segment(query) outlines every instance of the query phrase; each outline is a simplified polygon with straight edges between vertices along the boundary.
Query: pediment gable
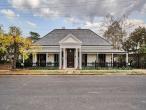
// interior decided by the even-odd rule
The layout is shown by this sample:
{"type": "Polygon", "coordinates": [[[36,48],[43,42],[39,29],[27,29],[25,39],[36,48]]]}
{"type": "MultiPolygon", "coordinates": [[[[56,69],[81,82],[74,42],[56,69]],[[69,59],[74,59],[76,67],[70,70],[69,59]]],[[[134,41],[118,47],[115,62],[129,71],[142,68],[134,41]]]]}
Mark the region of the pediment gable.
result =
{"type": "Polygon", "coordinates": [[[60,41],[59,42],[60,44],[69,43],[76,43],[78,44],[83,43],[73,35],[72,34],[68,34],[67,36],[60,41]]]}

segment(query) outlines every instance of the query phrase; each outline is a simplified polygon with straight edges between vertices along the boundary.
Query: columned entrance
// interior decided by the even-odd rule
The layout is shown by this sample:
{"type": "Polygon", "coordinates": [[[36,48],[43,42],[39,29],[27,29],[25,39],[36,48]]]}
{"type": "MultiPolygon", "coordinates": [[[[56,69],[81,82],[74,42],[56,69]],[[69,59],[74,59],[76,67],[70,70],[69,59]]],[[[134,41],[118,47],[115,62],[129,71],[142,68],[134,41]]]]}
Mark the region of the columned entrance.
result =
{"type": "Polygon", "coordinates": [[[59,60],[60,58],[59,63],[59,68],[62,69],[70,68],[81,69],[82,61],[82,56],[81,49],[79,48],[60,48],[60,53],[59,57],[60,55],[59,60]]]}
{"type": "Polygon", "coordinates": [[[82,60],[81,55],[82,57],[81,50],[81,44],[82,42],[73,35],[71,34],[68,35],[60,41],[59,40],[60,48],[60,55],[59,59],[60,57],[59,67],[60,69],[73,68],[77,69],[81,69],[81,63],[82,65],[81,61],[82,63],[81,58],[82,60]]]}
{"type": "Polygon", "coordinates": [[[67,68],[74,68],[74,59],[75,55],[74,57],[75,49],[67,49],[67,68]]]}

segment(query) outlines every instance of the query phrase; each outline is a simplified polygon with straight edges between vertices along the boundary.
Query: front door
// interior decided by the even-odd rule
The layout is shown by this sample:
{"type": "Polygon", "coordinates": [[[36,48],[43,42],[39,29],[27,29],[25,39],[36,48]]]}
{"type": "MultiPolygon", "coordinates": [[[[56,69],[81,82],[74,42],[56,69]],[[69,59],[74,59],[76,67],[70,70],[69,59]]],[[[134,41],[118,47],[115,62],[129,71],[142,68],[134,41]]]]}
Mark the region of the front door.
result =
{"type": "Polygon", "coordinates": [[[74,53],[75,49],[67,49],[67,67],[70,68],[74,68],[74,53]]]}

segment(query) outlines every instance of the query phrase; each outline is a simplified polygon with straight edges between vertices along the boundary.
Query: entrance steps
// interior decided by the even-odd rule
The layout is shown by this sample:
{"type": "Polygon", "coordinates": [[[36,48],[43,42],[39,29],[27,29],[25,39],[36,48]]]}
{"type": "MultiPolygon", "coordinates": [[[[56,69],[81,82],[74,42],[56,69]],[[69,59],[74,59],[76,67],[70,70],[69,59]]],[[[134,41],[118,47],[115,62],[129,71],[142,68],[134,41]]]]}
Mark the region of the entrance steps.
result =
{"type": "Polygon", "coordinates": [[[80,72],[80,70],[73,69],[71,68],[67,68],[69,69],[65,69],[64,72],[66,74],[79,74],[80,72]]]}

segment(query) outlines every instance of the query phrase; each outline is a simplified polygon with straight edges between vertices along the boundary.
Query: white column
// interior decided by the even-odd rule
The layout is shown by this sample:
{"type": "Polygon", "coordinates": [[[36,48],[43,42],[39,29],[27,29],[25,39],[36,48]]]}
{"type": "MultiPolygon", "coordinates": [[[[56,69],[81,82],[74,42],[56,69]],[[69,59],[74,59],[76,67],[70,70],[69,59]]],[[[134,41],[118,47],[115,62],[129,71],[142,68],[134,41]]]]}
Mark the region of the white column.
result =
{"type": "Polygon", "coordinates": [[[79,68],[78,67],[78,48],[76,48],[75,59],[75,69],[79,68]]]}
{"type": "Polygon", "coordinates": [[[98,54],[97,52],[96,59],[97,64],[98,62],[98,54]]]}
{"type": "Polygon", "coordinates": [[[60,48],[60,52],[59,63],[59,69],[62,69],[62,48],[60,48]]]}
{"type": "Polygon", "coordinates": [[[48,53],[46,53],[46,67],[48,62],[49,62],[48,53]]]}
{"type": "Polygon", "coordinates": [[[81,48],[79,48],[79,69],[82,69],[82,55],[81,48]]]}
{"type": "Polygon", "coordinates": [[[65,48],[63,48],[63,69],[67,68],[66,67],[66,53],[65,55],[66,51],[65,53],[65,48]]]}
{"type": "Polygon", "coordinates": [[[114,60],[113,62],[114,59],[113,54],[112,52],[111,62],[112,64],[111,63],[112,68],[113,66],[114,60]]]}
{"type": "Polygon", "coordinates": [[[37,54],[35,53],[33,53],[33,66],[36,66],[37,60],[37,54]]]}
{"type": "Polygon", "coordinates": [[[128,67],[128,53],[126,53],[126,64],[128,67]]]}

